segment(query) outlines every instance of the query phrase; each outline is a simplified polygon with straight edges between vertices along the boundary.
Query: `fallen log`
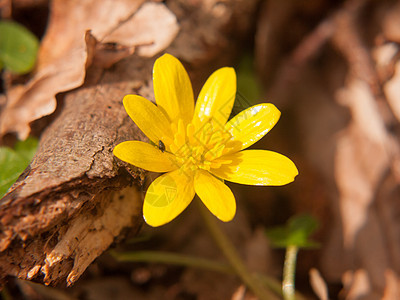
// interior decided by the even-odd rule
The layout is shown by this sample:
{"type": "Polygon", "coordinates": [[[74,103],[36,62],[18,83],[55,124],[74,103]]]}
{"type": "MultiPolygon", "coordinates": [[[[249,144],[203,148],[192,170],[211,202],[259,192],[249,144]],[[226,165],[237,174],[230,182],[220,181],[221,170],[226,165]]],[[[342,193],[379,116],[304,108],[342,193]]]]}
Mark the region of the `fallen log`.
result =
{"type": "MultiPolygon", "coordinates": [[[[143,222],[141,214],[143,171],[122,163],[113,156],[112,150],[115,145],[126,140],[146,140],[146,138],[129,118],[123,108],[122,99],[125,94],[139,94],[149,99],[153,99],[151,76],[153,64],[160,51],[169,52],[181,59],[188,68],[196,90],[210,72],[218,67],[232,62],[235,47],[249,28],[257,1],[199,1],[194,4],[178,1],[167,1],[166,5],[176,19],[180,30],[168,47],[163,45],[155,55],[144,55],[133,46],[129,47],[108,41],[104,44],[86,31],[86,39],[88,52],[87,67],[83,85],[57,95],[57,109],[51,116],[52,121],[41,134],[39,148],[32,162],[11,189],[0,202],[0,282],[11,276],[52,285],[65,281],[69,285],[73,284],[91,263],[113,243],[124,237],[128,231],[132,235],[138,232],[143,222]],[[106,64],[104,60],[110,62],[110,56],[119,62],[106,64]]],[[[147,30],[146,26],[138,26],[136,30],[147,30]]],[[[2,116],[8,114],[6,104],[2,116]]],[[[11,127],[1,134],[12,132],[11,127]]],[[[162,22],[158,18],[150,22],[162,22]]],[[[164,6],[163,3],[151,4],[164,6]]],[[[95,4],[101,6],[102,1],[95,4]]]]}

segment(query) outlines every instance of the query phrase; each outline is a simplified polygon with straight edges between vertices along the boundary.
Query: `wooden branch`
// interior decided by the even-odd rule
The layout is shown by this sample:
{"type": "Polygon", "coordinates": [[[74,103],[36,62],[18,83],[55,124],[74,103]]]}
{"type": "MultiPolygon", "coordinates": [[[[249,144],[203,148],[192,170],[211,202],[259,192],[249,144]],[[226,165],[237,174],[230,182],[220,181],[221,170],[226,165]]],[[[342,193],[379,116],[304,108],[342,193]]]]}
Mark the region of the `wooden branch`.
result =
{"type": "MultiPolygon", "coordinates": [[[[133,54],[106,71],[94,63],[87,71],[84,86],[64,94],[58,99],[58,108],[53,121],[41,135],[39,150],[30,165],[11,190],[0,202],[0,278],[2,282],[9,275],[53,285],[66,280],[69,285],[75,282],[91,262],[110,246],[117,239],[123,237],[123,229],[129,228],[132,234],[136,233],[142,225],[141,207],[143,194],[140,189],[144,172],[137,169],[130,169],[112,155],[112,148],[120,142],[128,140],[147,140],[129,118],[123,108],[122,99],[124,95],[134,93],[152,99],[151,74],[155,57],[146,59],[133,54]]],[[[176,1],[168,4],[180,23],[180,32],[168,51],[183,59],[189,67],[204,66],[190,73],[196,87],[205,76],[204,71],[209,72],[222,62],[226,63],[230,56],[226,55],[227,49],[232,49],[249,27],[249,21],[257,1],[246,1],[231,0],[220,3],[216,1],[192,4],[176,1]],[[198,26],[198,20],[204,20],[204,26],[198,26]]]]}

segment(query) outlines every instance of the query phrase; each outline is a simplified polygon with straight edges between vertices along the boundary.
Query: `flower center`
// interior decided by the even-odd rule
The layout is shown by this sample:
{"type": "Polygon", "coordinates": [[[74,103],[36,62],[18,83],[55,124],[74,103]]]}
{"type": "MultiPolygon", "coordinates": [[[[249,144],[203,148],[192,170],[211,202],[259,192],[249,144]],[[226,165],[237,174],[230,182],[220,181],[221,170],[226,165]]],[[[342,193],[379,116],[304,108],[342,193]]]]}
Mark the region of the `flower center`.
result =
{"type": "Polygon", "coordinates": [[[182,171],[191,173],[198,169],[210,170],[210,168],[218,168],[223,164],[229,163],[232,161],[225,161],[221,159],[215,160],[218,158],[227,153],[232,151],[232,149],[237,147],[237,143],[232,140],[232,135],[223,128],[217,124],[214,124],[212,120],[203,123],[197,126],[191,123],[185,126],[182,120],[179,120],[178,122],[171,125],[174,136],[173,140],[169,138],[167,138],[163,141],[168,150],[175,155],[176,162],[182,170],[182,171]]]}

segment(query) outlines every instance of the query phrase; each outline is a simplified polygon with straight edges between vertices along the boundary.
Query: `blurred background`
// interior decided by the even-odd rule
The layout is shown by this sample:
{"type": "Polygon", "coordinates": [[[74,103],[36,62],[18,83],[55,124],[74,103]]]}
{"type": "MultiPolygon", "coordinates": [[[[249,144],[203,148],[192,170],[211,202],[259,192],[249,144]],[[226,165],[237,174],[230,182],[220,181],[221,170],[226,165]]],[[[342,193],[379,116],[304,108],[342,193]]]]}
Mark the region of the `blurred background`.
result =
{"type": "MultiPolygon", "coordinates": [[[[324,0],[246,1],[235,0],[145,1],[86,1],[2,0],[0,4],[2,21],[12,20],[26,27],[39,41],[38,59],[32,70],[20,73],[7,69],[7,63],[3,61],[0,102],[0,135],[3,146],[13,146],[16,140],[25,140],[29,135],[39,138],[39,151],[51,146],[41,135],[59,118],[68,105],[68,93],[93,86],[96,79],[103,76],[110,88],[102,91],[106,94],[135,76],[140,79],[131,80],[129,89],[152,98],[151,80],[143,81],[142,73],[150,79],[152,62],[162,53],[169,52],[181,59],[191,76],[196,94],[212,71],[227,65],[235,67],[238,77],[238,90],[233,115],[254,104],[268,102],[275,104],[282,113],[281,119],[270,133],[252,147],[279,152],[291,158],[299,169],[299,175],[292,184],[280,187],[258,187],[229,184],[236,197],[238,208],[235,220],[221,226],[237,248],[249,269],[281,280],[284,250],[273,248],[265,233],[266,229],[285,224],[290,217],[306,213],[316,218],[319,226],[312,238],[320,244],[317,248],[299,250],[295,287],[308,299],[326,299],[325,287],[330,299],[400,299],[400,2],[393,0],[368,0],[328,1],[324,0]],[[130,29],[116,30],[140,12],[130,29]],[[136,62],[136,70],[127,70],[132,60],[136,62]],[[133,8],[122,17],[121,12],[127,7],[133,8]]],[[[71,288],[65,288],[65,281],[52,288],[16,279],[17,274],[11,272],[2,297],[8,299],[255,299],[235,276],[185,267],[153,263],[119,263],[107,251],[94,261],[71,288]]],[[[140,231],[126,228],[119,239],[114,239],[112,247],[119,251],[158,250],[194,255],[224,261],[222,255],[208,235],[198,214],[198,207],[193,204],[172,223],[156,229],[143,225],[140,231]]],[[[123,100],[118,96],[113,96],[115,102],[123,100]]],[[[0,46],[1,56],[7,46],[0,46]]],[[[39,272],[34,281],[41,282],[39,272]]]]}

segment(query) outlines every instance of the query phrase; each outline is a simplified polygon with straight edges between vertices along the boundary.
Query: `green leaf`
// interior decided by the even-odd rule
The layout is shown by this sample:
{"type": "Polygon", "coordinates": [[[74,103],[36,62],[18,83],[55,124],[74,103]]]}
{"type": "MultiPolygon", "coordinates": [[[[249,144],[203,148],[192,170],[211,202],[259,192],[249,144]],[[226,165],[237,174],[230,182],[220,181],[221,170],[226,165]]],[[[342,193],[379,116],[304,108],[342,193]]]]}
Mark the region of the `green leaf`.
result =
{"type": "Polygon", "coordinates": [[[309,239],[310,235],[315,232],[319,225],[317,220],[313,216],[309,215],[299,215],[301,216],[296,216],[289,219],[286,225],[266,230],[266,233],[271,242],[275,247],[284,248],[291,246],[296,246],[302,248],[311,248],[318,247],[319,244],[309,239]]]}
{"type": "Polygon", "coordinates": [[[28,137],[25,141],[18,141],[15,146],[15,151],[29,163],[33,157],[36,152],[38,145],[38,141],[36,138],[32,137],[28,137]]]}
{"type": "Polygon", "coordinates": [[[14,149],[7,147],[0,147],[0,199],[4,195],[12,184],[16,181],[19,176],[29,164],[32,158],[36,151],[38,143],[37,139],[33,138],[29,138],[26,140],[17,142],[14,149]]]}
{"type": "Polygon", "coordinates": [[[39,45],[38,39],[28,30],[20,24],[10,21],[0,21],[0,66],[2,65],[6,68],[15,73],[23,74],[32,70],[35,64],[39,45]]]}

